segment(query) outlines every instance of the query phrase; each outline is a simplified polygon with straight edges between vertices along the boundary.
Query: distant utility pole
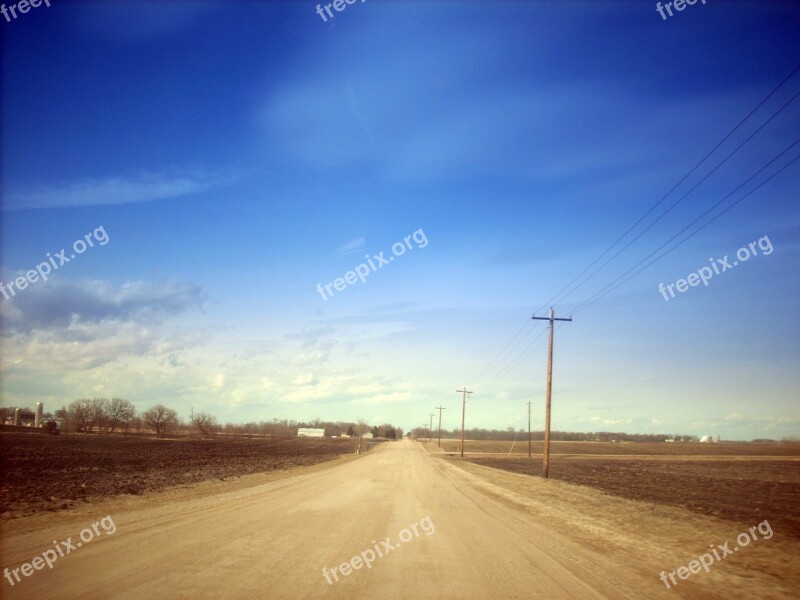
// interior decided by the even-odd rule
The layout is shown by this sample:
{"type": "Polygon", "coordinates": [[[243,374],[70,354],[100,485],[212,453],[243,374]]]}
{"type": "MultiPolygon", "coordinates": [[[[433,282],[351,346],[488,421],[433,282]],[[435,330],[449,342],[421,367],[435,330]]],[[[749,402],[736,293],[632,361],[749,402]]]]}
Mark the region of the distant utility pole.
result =
{"type": "Polygon", "coordinates": [[[531,459],[531,403],[529,400],[528,405],[528,455],[531,459]]]}
{"type": "Polygon", "coordinates": [[[461,457],[465,456],[464,455],[464,429],[465,409],[465,405],[467,394],[470,394],[474,392],[467,391],[465,385],[462,390],[456,390],[457,392],[462,393],[462,415],[461,438],[461,457]]]}
{"type": "Polygon", "coordinates": [[[533,314],[532,319],[537,320],[549,320],[549,339],[548,362],[546,393],[546,410],[544,440],[543,465],[543,477],[548,479],[549,475],[550,426],[552,378],[553,346],[554,321],[567,321],[571,322],[573,318],[555,318],[552,306],[547,317],[537,317],[533,314]]]}
{"type": "Polygon", "coordinates": [[[432,442],[432,422],[433,418],[435,415],[435,413],[431,413],[429,414],[430,418],[429,435],[429,442],[432,442]]]}
{"type": "Polygon", "coordinates": [[[438,407],[435,409],[439,411],[439,415],[438,436],[438,446],[441,447],[441,415],[442,415],[441,411],[447,408],[443,407],[438,407]]]}

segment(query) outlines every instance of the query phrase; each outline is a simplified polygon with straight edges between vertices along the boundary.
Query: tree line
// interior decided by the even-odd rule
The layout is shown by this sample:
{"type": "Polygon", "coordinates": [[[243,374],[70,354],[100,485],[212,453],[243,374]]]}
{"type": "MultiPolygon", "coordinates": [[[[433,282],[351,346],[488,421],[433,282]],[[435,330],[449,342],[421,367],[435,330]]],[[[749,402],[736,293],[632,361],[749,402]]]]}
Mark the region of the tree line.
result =
{"type": "MultiPolygon", "coordinates": [[[[220,424],[215,416],[205,412],[196,412],[191,406],[188,421],[181,420],[177,412],[161,404],[157,404],[140,413],[131,401],[117,397],[109,399],[105,398],[83,398],[75,400],[52,413],[44,413],[43,418],[46,426],[50,424],[66,433],[120,432],[141,434],[149,433],[161,438],[167,435],[188,434],[238,436],[281,437],[296,436],[299,428],[317,428],[324,429],[326,437],[338,437],[344,435],[356,438],[370,432],[375,437],[390,439],[402,439],[403,430],[390,424],[369,427],[362,418],[357,422],[342,421],[332,422],[323,421],[318,418],[309,421],[279,420],[252,422],[241,424],[230,423],[220,424]]],[[[15,408],[2,407],[0,411],[0,423],[10,420],[15,408]]],[[[21,408],[21,417],[27,421],[33,420],[33,411],[28,408],[21,408]]]]}
{"type": "MultiPolygon", "coordinates": [[[[680,442],[700,441],[696,435],[662,434],[631,434],[623,432],[579,432],[551,431],[551,441],[597,441],[606,442],[615,441],[644,442],[663,442],[668,439],[680,442]]],[[[518,440],[527,440],[527,430],[510,427],[504,429],[485,429],[479,428],[465,429],[464,434],[467,439],[474,440],[501,440],[505,441],[518,440]]],[[[461,435],[460,427],[449,430],[442,429],[442,439],[460,439],[461,435]]],[[[420,427],[413,431],[420,437],[438,437],[438,429],[434,428],[431,433],[427,427],[420,427]]],[[[535,441],[542,441],[544,437],[544,431],[531,431],[531,438],[535,441]]]]}
{"type": "Polygon", "coordinates": [[[389,439],[403,439],[403,429],[387,423],[376,426],[368,426],[363,419],[357,422],[345,421],[323,421],[317,418],[310,421],[299,421],[283,419],[274,419],[270,421],[249,422],[244,424],[227,423],[219,427],[220,432],[233,435],[290,436],[296,435],[299,428],[308,428],[323,429],[325,437],[339,437],[345,435],[351,437],[357,437],[370,432],[374,437],[389,439]]]}
{"type": "Polygon", "coordinates": [[[120,429],[127,433],[132,429],[139,435],[146,429],[154,433],[160,439],[180,424],[177,412],[161,404],[157,404],[139,414],[132,401],[120,398],[80,398],[55,411],[54,415],[62,430],[68,433],[113,432],[120,429]]]}

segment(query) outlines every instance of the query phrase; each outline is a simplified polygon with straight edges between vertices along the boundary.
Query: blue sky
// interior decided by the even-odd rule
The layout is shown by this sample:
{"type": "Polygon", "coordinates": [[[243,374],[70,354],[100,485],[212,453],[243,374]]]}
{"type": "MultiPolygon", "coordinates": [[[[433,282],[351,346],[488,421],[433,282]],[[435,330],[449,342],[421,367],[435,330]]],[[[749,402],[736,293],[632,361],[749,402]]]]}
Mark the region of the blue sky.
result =
{"type": "MultiPolygon", "coordinates": [[[[467,427],[525,428],[528,401],[533,402],[534,428],[542,428],[546,362],[544,324],[529,319],[664,195],[800,62],[800,7],[795,3],[700,2],[663,21],[652,2],[367,2],[351,4],[324,23],[309,2],[52,2],[2,24],[2,281],[8,283],[101,226],[109,238],[0,304],[2,319],[2,404],[56,407],[82,396],[125,396],[142,410],[159,401],[187,416],[191,405],[230,423],[288,418],[389,422],[407,429],[423,424],[435,406],[446,406],[443,426],[457,428],[461,385],[474,390],[467,409],[467,427]],[[328,284],[420,230],[403,255],[324,301],[315,286],[328,284]]],[[[652,227],[577,290],[554,303],[557,316],[576,314],[556,332],[553,427],[560,430],[686,433],[736,439],[800,436],[799,210],[800,161],[793,163],[684,244],[583,310],[582,304],[694,220],[794,142],[800,132],[799,71],[608,256],[612,255],[684,194],[788,101],[785,108],[652,227]],[[667,301],[657,290],[766,235],[773,248],[667,301]]],[[[697,224],[701,225],[800,153],[799,143],[697,224]]]]}

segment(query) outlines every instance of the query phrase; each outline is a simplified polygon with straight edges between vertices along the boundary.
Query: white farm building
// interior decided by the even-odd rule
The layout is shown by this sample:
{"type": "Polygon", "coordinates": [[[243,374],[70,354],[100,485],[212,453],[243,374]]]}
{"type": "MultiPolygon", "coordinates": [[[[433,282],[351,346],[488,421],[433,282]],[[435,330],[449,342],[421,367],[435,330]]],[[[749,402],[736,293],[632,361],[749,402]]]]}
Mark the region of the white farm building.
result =
{"type": "Polygon", "coordinates": [[[324,437],[325,429],[307,428],[298,428],[298,437],[320,437],[320,438],[324,437]]]}

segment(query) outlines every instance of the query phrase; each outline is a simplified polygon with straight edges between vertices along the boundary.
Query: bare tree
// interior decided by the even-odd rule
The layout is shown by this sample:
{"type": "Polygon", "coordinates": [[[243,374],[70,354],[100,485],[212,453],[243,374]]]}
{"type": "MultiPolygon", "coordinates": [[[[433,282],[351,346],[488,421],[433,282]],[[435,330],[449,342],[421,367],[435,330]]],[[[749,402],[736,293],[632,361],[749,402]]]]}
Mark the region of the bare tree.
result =
{"type": "Polygon", "coordinates": [[[67,405],[63,405],[62,408],[56,410],[54,414],[56,419],[60,419],[61,423],[61,427],[64,432],[68,433],[73,430],[71,422],[67,405]]]}
{"type": "Polygon", "coordinates": [[[195,414],[192,407],[190,407],[190,420],[193,426],[195,426],[200,433],[205,436],[208,436],[215,432],[218,426],[216,417],[202,412],[195,414]]]}
{"type": "Polygon", "coordinates": [[[160,438],[164,436],[170,428],[178,424],[179,422],[176,411],[166,407],[162,404],[158,404],[149,409],[142,414],[143,421],[156,433],[156,437],[160,438]]]}
{"type": "Polygon", "coordinates": [[[141,416],[134,416],[131,420],[130,424],[135,430],[138,436],[142,431],[144,423],[141,416]]]}
{"type": "Polygon", "coordinates": [[[98,429],[104,425],[107,417],[107,412],[108,400],[104,398],[95,398],[87,401],[88,419],[88,430],[92,431],[97,425],[98,429]]]}
{"type": "Polygon", "coordinates": [[[69,430],[79,432],[86,432],[90,430],[91,416],[91,400],[85,398],[76,400],[70,403],[67,410],[69,430]]]}
{"type": "Polygon", "coordinates": [[[355,428],[355,430],[358,436],[358,443],[357,454],[360,454],[362,442],[362,438],[365,433],[369,431],[369,427],[366,422],[365,418],[359,418],[355,428]]]}
{"type": "Polygon", "coordinates": [[[112,434],[118,424],[124,424],[127,431],[128,424],[134,417],[137,412],[133,403],[127,400],[120,398],[112,398],[107,408],[107,421],[110,426],[110,431],[112,434]]]}

